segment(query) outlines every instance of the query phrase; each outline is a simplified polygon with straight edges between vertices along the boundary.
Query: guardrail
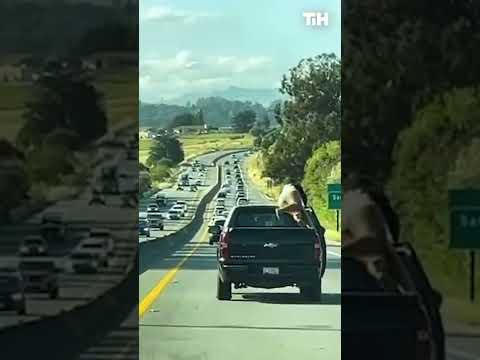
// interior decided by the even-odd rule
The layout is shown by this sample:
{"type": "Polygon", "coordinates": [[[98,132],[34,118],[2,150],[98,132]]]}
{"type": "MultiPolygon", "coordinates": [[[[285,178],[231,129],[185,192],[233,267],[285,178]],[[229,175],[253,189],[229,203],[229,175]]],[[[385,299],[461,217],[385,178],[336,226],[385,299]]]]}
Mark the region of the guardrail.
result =
{"type": "MultiPolygon", "coordinates": [[[[138,306],[138,269],[142,269],[142,263],[146,264],[144,255],[154,254],[156,245],[167,240],[163,238],[158,240],[140,244],[135,259],[135,263],[122,281],[91,302],[86,304],[80,305],[68,311],[52,316],[45,317],[38,320],[15,326],[0,329],[1,356],[6,359],[43,358],[65,360],[76,359],[79,353],[92,346],[112,330],[120,325],[138,306]],[[141,255],[140,263],[139,258],[140,251],[145,253],[141,255]]],[[[203,215],[209,202],[213,199],[221,185],[221,172],[220,167],[217,176],[217,182],[203,198],[200,203],[190,224],[185,227],[177,233],[169,235],[170,240],[180,243],[187,240],[200,229],[203,222],[203,215]]],[[[215,162],[234,153],[244,151],[240,150],[218,156],[215,162]]]]}
{"type": "Polygon", "coordinates": [[[9,359],[24,359],[39,358],[64,360],[75,359],[85,349],[93,345],[98,339],[109,331],[112,327],[117,326],[127,317],[138,304],[138,300],[131,294],[138,294],[138,277],[135,265],[121,283],[97,298],[94,302],[87,305],[79,306],[69,311],[11,328],[0,330],[0,338],[2,358],[9,359]]]}
{"type": "MultiPolygon", "coordinates": [[[[147,241],[140,243],[140,251],[148,251],[143,249],[154,247],[159,242],[161,242],[173,240],[180,241],[192,236],[198,231],[203,221],[203,215],[209,202],[211,202],[221,187],[221,170],[218,168],[216,184],[208,191],[200,201],[191,222],[176,232],[163,237],[147,241]]],[[[239,151],[233,151],[226,154],[223,154],[213,161],[216,163],[223,158],[239,152],[245,151],[244,149],[239,151]]],[[[148,253],[144,255],[148,257],[148,253]]]]}

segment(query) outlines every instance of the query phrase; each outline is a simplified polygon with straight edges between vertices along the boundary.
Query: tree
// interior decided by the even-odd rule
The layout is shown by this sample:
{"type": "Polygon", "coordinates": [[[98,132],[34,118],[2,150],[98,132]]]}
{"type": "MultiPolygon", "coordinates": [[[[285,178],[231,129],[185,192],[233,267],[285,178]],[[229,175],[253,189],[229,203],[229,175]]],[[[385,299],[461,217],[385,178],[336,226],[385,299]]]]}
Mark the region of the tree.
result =
{"type": "Polygon", "coordinates": [[[268,115],[265,114],[262,121],[259,124],[259,125],[262,129],[267,130],[269,129],[271,124],[270,119],[268,116],[268,115]]]}
{"type": "Polygon", "coordinates": [[[151,179],[156,182],[162,182],[164,181],[171,176],[170,169],[168,166],[162,165],[156,165],[150,170],[151,179]]]}
{"type": "Polygon", "coordinates": [[[46,136],[43,142],[43,146],[61,146],[73,150],[77,150],[81,145],[80,138],[78,134],[71,130],[66,129],[58,128],[46,136]]]}
{"type": "Polygon", "coordinates": [[[149,168],[143,164],[144,163],[139,162],[139,172],[148,172],[149,170],[149,168]]]}
{"type": "Polygon", "coordinates": [[[264,129],[258,126],[255,126],[250,130],[250,134],[255,137],[257,138],[261,138],[265,133],[264,129]]]}
{"type": "Polygon", "coordinates": [[[90,78],[84,73],[63,68],[60,63],[49,63],[49,71],[43,75],[36,84],[34,88],[33,101],[26,103],[26,109],[23,115],[25,122],[18,135],[17,142],[23,149],[34,149],[39,147],[46,136],[58,128],[71,130],[77,134],[82,144],[86,144],[98,138],[106,132],[107,120],[104,109],[102,96],[92,83],[90,78]]]}
{"type": "Polygon", "coordinates": [[[335,223],[335,213],[327,209],[327,184],[331,182],[340,182],[340,173],[341,147],[339,141],[333,141],[324,144],[319,147],[313,152],[312,157],[306,162],[303,184],[311,203],[315,210],[322,220],[333,227],[335,223]]]}
{"type": "Polygon", "coordinates": [[[151,166],[155,165],[164,159],[168,159],[175,164],[177,164],[184,160],[184,154],[182,146],[178,139],[167,135],[156,137],[151,147],[149,156],[147,160],[147,165],[151,166]]]}
{"type": "Polygon", "coordinates": [[[322,54],[315,57],[301,60],[299,64],[292,69],[288,75],[284,75],[280,91],[291,98],[284,102],[282,112],[282,122],[285,127],[301,128],[305,133],[309,142],[322,143],[340,138],[340,114],[341,104],[340,99],[341,83],[340,60],[333,54],[322,54]]]}
{"type": "Polygon", "coordinates": [[[39,148],[34,152],[30,154],[27,160],[27,168],[31,181],[34,182],[43,183],[49,185],[56,185],[60,184],[62,175],[72,173],[74,170],[73,154],[68,148],[60,145],[58,146],[53,145],[49,146],[43,146],[39,148]]]}
{"type": "Polygon", "coordinates": [[[426,265],[429,273],[446,284],[462,283],[467,274],[466,258],[461,254],[447,250],[449,245],[449,231],[450,221],[448,211],[449,205],[448,192],[450,188],[478,187],[480,176],[478,156],[480,131],[480,102],[479,87],[451,90],[437,97],[428,104],[418,110],[411,126],[402,132],[393,152],[395,164],[388,187],[392,194],[392,200],[402,220],[402,239],[413,243],[426,265]]]}
{"type": "Polygon", "coordinates": [[[235,129],[240,132],[248,132],[254,126],[256,119],[256,113],[252,110],[247,110],[240,112],[234,116],[232,120],[232,124],[235,129]]]}
{"type": "Polygon", "coordinates": [[[349,25],[342,28],[342,49],[347,54],[343,68],[342,91],[348,94],[342,105],[342,139],[343,167],[372,176],[379,182],[387,183],[392,167],[392,153],[399,134],[410,126],[418,109],[429,103],[435,96],[450,88],[474,86],[480,82],[480,69],[476,61],[480,47],[480,24],[477,20],[480,13],[480,2],[452,2],[447,0],[410,2],[395,0],[386,2],[376,0],[365,2],[350,2],[341,13],[349,25]]]}
{"type": "Polygon", "coordinates": [[[195,115],[193,123],[193,125],[204,125],[205,123],[204,118],[203,111],[201,108],[195,115]]]}
{"type": "Polygon", "coordinates": [[[171,129],[181,126],[191,126],[195,124],[196,119],[194,115],[190,113],[182,113],[184,114],[177,115],[171,122],[168,127],[171,129]]]}
{"type": "Polygon", "coordinates": [[[30,181],[26,172],[23,154],[10,143],[7,141],[2,139],[0,142],[0,197],[2,200],[2,206],[0,206],[0,222],[9,221],[10,219],[9,214],[11,209],[21,204],[27,197],[28,191],[30,187],[30,181]]]}
{"type": "Polygon", "coordinates": [[[150,190],[152,184],[151,177],[149,173],[144,171],[141,171],[139,174],[139,192],[142,193],[146,192],[150,190]]]}
{"type": "Polygon", "coordinates": [[[265,175],[279,181],[301,181],[304,174],[305,165],[315,149],[320,145],[340,138],[340,60],[333,54],[323,54],[313,58],[303,59],[298,65],[291,69],[289,74],[284,76],[282,82],[281,92],[289,96],[289,100],[285,100],[282,107],[278,102],[275,106],[275,114],[282,130],[273,132],[270,137],[262,141],[265,175]]]}

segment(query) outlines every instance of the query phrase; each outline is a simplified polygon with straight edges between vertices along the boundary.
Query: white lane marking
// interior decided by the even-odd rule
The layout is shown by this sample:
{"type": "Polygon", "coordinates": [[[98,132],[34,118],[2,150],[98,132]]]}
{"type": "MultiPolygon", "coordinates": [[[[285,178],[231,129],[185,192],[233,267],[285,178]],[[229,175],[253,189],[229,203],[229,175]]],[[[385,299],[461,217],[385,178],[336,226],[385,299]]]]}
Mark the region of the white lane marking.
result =
{"type": "Polygon", "coordinates": [[[447,352],[448,355],[454,357],[452,358],[455,358],[450,360],[479,360],[480,358],[480,356],[471,354],[460,350],[454,349],[447,350],[447,352]]]}
{"type": "Polygon", "coordinates": [[[327,251],[327,253],[335,256],[340,258],[341,256],[341,255],[332,251],[327,251]]]}

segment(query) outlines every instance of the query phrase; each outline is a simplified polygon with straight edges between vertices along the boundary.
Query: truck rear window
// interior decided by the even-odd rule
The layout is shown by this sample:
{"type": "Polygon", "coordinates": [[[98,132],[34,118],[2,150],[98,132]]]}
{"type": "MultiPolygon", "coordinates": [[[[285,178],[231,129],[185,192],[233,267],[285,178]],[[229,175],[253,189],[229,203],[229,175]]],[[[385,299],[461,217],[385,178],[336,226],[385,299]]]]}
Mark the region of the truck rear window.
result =
{"type": "Polygon", "coordinates": [[[300,225],[288,214],[279,212],[277,216],[277,212],[268,210],[260,210],[253,211],[249,208],[248,211],[242,211],[238,213],[234,219],[233,224],[234,227],[299,227],[300,225]]]}

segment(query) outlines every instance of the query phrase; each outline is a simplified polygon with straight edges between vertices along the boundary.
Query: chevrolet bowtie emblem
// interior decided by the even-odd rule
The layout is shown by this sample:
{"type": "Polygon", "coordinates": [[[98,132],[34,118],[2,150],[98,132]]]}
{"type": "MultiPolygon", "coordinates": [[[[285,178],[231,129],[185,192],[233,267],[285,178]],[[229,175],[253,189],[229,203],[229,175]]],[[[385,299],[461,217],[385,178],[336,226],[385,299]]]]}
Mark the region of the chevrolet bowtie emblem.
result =
{"type": "Polygon", "coordinates": [[[278,244],[272,243],[266,243],[264,244],[264,248],[266,247],[270,248],[274,248],[278,246],[278,244]]]}

